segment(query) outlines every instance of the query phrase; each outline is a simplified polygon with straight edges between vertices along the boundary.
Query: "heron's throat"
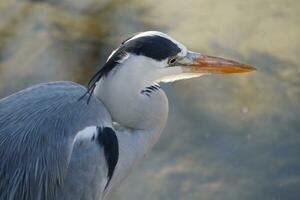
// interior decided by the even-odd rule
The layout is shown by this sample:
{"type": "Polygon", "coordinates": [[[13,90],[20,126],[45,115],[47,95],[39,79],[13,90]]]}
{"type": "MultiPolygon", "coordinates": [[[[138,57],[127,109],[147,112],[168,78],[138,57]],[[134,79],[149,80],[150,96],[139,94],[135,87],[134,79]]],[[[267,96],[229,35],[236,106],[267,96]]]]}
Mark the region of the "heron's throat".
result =
{"type": "Polygon", "coordinates": [[[167,98],[165,94],[160,88],[155,85],[143,86],[144,83],[142,83],[137,79],[127,79],[127,81],[118,78],[114,76],[109,76],[103,78],[98,82],[96,87],[94,93],[104,104],[107,108],[111,115],[113,120],[123,126],[131,129],[148,130],[153,129],[161,131],[164,127],[167,119],[168,113],[168,102],[167,98]]]}

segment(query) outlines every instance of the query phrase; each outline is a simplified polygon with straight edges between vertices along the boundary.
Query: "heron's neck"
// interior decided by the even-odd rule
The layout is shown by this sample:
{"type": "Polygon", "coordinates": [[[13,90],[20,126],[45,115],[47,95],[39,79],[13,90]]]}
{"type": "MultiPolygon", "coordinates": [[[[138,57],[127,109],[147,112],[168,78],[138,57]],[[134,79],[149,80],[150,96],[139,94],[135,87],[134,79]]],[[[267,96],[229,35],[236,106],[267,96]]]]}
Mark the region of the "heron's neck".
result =
{"type": "MultiPolygon", "coordinates": [[[[147,88],[137,80],[143,80],[139,77],[125,80],[121,77],[106,77],[98,83],[95,89],[95,94],[104,104],[106,106],[112,117],[113,121],[117,122],[121,126],[115,127],[119,143],[119,159],[112,180],[112,187],[118,185],[141,160],[158,140],[166,123],[168,112],[168,101],[164,92],[160,89],[153,89],[146,92],[147,88]]],[[[121,74],[119,72],[113,75],[121,74]]]]}
{"type": "Polygon", "coordinates": [[[130,77],[122,76],[122,72],[118,72],[100,80],[95,90],[95,95],[104,103],[111,115],[113,120],[125,128],[132,130],[132,133],[138,132],[139,133],[145,133],[145,139],[147,138],[151,144],[156,142],[166,123],[168,112],[168,101],[166,95],[161,89],[152,87],[152,89],[146,88],[151,86],[151,83],[145,84],[144,79],[140,77],[130,77]]]}
{"type": "Polygon", "coordinates": [[[97,84],[94,93],[104,104],[107,108],[111,115],[113,120],[114,121],[123,126],[135,130],[158,130],[164,127],[168,116],[168,101],[166,95],[161,89],[152,87],[152,89],[146,87],[150,87],[155,84],[149,82],[145,82],[145,78],[141,77],[138,72],[128,77],[128,75],[123,75],[127,72],[122,73],[121,67],[117,73],[111,72],[112,74],[102,78],[97,84]]]}

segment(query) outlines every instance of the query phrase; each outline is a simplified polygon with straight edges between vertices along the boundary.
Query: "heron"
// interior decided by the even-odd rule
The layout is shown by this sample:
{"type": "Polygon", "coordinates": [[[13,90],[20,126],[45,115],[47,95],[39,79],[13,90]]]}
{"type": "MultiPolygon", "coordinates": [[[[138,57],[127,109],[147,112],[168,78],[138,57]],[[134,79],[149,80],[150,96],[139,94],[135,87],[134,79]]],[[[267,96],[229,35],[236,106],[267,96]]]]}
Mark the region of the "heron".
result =
{"type": "Polygon", "coordinates": [[[166,34],[156,31],[147,31],[133,35],[121,43],[117,49],[112,52],[104,64],[91,79],[87,87],[68,81],[59,81],[38,84],[15,93],[0,100],[0,200],[101,200],[107,199],[114,190],[142,160],[158,140],[166,124],[168,113],[168,100],[166,95],[159,85],[162,82],[168,82],[199,77],[206,74],[223,74],[249,72],[256,69],[250,65],[242,64],[232,60],[206,55],[188,50],[185,46],[166,34]]]}

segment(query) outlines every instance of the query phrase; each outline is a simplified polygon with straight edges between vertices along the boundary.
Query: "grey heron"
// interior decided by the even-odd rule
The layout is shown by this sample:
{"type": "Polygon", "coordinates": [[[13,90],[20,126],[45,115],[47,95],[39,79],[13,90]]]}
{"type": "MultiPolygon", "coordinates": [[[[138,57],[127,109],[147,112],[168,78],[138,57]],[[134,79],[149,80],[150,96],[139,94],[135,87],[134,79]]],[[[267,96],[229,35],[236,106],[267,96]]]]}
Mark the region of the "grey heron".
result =
{"type": "Polygon", "coordinates": [[[50,200],[54,199],[71,200],[102,200],[107,198],[113,189],[117,187],[143,158],[158,140],[165,126],[168,114],[168,100],[163,90],[159,87],[159,83],[198,77],[204,74],[217,73],[221,74],[247,72],[254,70],[252,66],[221,58],[208,56],[190,51],[183,45],[164,33],[153,31],[147,31],[135,35],[125,40],[108,58],[104,65],[91,79],[87,88],[76,83],[64,81],[39,84],[25,89],[0,100],[0,200],[50,200]]]}

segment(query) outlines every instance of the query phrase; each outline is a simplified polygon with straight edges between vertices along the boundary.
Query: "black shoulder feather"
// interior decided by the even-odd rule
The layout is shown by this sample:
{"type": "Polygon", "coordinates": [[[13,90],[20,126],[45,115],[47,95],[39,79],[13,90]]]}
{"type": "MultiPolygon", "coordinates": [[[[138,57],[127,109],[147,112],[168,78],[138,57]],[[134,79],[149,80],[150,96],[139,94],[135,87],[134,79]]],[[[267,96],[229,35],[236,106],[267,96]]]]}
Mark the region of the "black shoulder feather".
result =
{"type": "Polygon", "coordinates": [[[97,129],[98,135],[97,139],[99,143],[103,148],[104,149],[104,153],[108,168],[108,172],[107,177],[108,175],[108,180],[106,185],[105,187],[106,189],[112,177],[116,166],[118,161],[119,155],[119,148],[118,139],[113,129],[109,127],[106,127],[102,128],[98,127],[97,129]]]}

